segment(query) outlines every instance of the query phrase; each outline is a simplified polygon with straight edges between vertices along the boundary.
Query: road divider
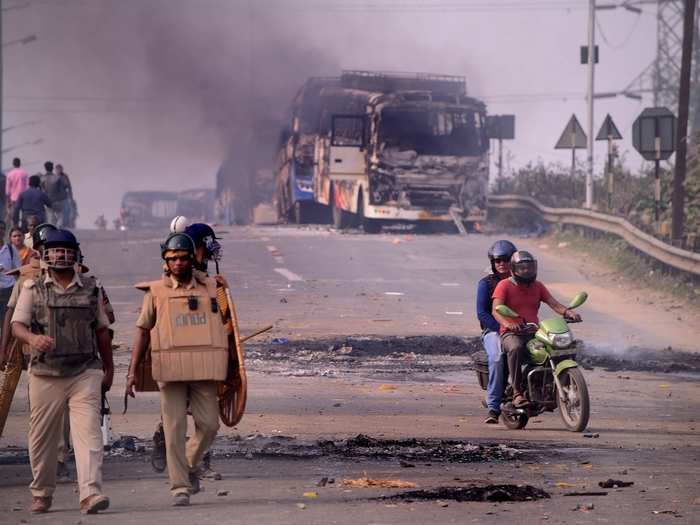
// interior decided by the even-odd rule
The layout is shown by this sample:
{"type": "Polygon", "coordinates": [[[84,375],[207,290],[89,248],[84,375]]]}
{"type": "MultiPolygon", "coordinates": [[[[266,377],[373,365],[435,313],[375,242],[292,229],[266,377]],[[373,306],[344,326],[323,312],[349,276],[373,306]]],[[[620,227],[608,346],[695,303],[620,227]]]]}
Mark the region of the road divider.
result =
{"type": "Polygon", "coordinates": [[[284,277],[288,280],[294,282],[300,282],[304,280],[302,277],[289,270],[285,268],[275,268],[274,271],[278,273],[284,277]]]}

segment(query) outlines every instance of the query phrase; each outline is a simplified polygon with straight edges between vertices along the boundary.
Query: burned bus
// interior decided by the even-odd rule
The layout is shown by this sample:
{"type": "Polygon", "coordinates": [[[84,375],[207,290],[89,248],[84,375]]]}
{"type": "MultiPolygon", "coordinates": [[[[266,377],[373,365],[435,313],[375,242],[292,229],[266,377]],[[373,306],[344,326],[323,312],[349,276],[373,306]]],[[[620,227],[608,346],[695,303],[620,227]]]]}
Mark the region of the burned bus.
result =
{"type": "Polygon", "coordinates": [[[300,112],[295,116],[289,139],[290,153],[295,154],[294,145],[313,143],[312,191],[314,203],[324,205],[338,229],[360,225],[366,232],[378,232],[384,223],[407,222],[417,224],[458,222],[469,225],[483,221],[486,216],[486,195],[488,183],[488,137],[486,131],[486,109],[483,103],[466,95],[466,83],[463,77],[354,71],[345,71],[333,84],[329,81],[315,90],[313,121],[302,134],[300,112]]]}

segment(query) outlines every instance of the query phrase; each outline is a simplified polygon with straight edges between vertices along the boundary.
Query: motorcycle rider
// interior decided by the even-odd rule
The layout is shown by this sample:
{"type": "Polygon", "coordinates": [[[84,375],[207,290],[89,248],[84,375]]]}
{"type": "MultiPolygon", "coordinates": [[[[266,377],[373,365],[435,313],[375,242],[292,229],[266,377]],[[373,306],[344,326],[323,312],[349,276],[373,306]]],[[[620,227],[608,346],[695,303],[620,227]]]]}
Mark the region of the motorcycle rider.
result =
{"type": "Polygon", "coordinates": [[[500,408],[504,387],[504,369],[502,357],[501,341],[499,335],[500,324],[492,314],[493,293],[498,283],[502,280],[510,277],[510,261],[512,256],[517,250],[516,246],[508,240],[498,240],[487,250],[491,268],[491,273],[479,281],[477,287],[476,309],[477,315],[482,331],[481,340],[488,357],[488,367],[489,373],[486,402],[488,410],[487,416],[484,422],[488,424],[497,424],[500,413],[500,408]]]}
{"type": "Polygon", "coordinates": [[[519,250],[512,255],[510,263],[511,277],[498,283],[493,293],[493,316],[500,323],[501,345],[507,355],[511,386],[513,390],[513,406],[521,409],[529,404],[523,392],[522,365],[527,358],[526,344],[531,338],[531,329],[527,328],[527,323],[539,324],[538,313],[540,303],[544,302],[557,313],[570,320],[581,321],[580,315],[555,300],[544,284],[537,280],[537,261],[529,251],[519,250]],[[495,308],[503,304],[516,311],[521,317],[513,319],[500,315],[495,308]]]}

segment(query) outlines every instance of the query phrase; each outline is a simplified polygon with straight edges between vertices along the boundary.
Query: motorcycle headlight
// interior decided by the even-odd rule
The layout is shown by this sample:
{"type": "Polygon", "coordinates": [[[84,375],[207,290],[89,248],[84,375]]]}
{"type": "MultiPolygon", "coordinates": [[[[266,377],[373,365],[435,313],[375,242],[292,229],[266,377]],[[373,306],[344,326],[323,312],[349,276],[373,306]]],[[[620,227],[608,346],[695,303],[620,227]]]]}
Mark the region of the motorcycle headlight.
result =
{"type": "Polygon", "coordinates": [[[555,334],[552,339],[552,343],[554,347],[559,349],[568,347],[573,343],[573,338],[571,332],[567,332],[562,334],[555,334]]]}

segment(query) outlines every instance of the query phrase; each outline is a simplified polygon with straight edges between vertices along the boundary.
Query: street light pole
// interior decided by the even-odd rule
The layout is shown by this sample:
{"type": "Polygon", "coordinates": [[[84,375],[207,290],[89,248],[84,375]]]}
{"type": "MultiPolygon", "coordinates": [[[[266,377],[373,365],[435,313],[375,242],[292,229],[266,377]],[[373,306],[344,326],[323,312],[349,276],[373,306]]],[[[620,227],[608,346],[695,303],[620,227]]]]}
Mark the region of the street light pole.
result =
{"type": "Polygon", "coordinates": [[[587,168],[585,184],[586,189],[585,202],[585,208],[590,209],[593,207],[593,164],[594,142],[594,78],[595,56],[595,16],[596,4],[595,0],[589,0],[588,33],[588,54],[587,74],[588,87],[587,91],[588,113],[587,155],[587,168]]]}

